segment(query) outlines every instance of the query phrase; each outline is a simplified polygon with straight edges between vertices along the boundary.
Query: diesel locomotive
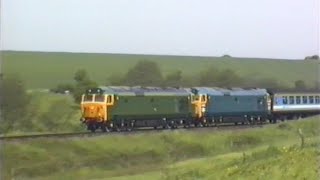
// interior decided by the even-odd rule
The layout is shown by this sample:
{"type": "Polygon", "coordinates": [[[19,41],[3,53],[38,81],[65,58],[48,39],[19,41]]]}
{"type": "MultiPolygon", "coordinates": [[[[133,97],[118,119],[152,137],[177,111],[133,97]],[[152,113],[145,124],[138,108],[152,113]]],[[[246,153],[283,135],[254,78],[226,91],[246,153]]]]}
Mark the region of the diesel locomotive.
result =
{"type": "Polygon", "coordinates": [[[196,126],[194,127],[213,126],[226,123],[239,124],[248,124],[265,123],[267,120],[273,123],[278,120],[293,119],[318,114],[320,113],[320,101],[319,103],[320,92],[278,92],[255,88],[250,89],[234,88],[230,89],[205,87],[180,88],[140,87],[113,86],[103,87],[89,89],[82,95],[81,106],[81,110],[82,116],[80,120],[86,125],[88,130],[94,132],[98,129],[105,131],[130,131],[135,128],[147,127],[160,128],[173,128],[196,126]]]}

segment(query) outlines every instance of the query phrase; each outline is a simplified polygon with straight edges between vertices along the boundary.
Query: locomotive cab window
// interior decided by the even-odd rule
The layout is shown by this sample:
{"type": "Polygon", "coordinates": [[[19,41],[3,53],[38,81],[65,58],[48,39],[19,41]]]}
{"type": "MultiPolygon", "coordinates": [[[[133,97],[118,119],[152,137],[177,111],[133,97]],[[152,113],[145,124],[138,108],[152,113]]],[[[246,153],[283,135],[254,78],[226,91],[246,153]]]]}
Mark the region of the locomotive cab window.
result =
{"type": "Polygon", "coordinates": [[[301,96],[296,96],[296,104],[301,104],[301,96]]]}
{"type": "Polygon", "coordinates": [[[307,104],[308,103],[307,96],[303,96],[302,98],[303,104],[307,104]]]}
{"type": "Polygon", "coordinates": [[[288,98],[285,96],[283,96],[282,99],[283,100],[283,104],[288,104],[288,98]]]}
{"type": "Polygon", "coordinates": [[[85,94],[84,99],[85,102],[89,102],[93,101],[93,95],[86,95],[85,94]]]}
{"type": "Polygon", "coordinates": [[[309,96],[309,103],[312,104],[314,103],[314,96],[309,96]]]}
{"type": "Polygon", "coordinates": [[[294,104],[294,96],[289,96],[289,104],[294,104]]]}
{"type": "Polygon", "coordinates": [[[95,95],[95,102],[104,102],[105,98],[104,95],[95,95]]]}

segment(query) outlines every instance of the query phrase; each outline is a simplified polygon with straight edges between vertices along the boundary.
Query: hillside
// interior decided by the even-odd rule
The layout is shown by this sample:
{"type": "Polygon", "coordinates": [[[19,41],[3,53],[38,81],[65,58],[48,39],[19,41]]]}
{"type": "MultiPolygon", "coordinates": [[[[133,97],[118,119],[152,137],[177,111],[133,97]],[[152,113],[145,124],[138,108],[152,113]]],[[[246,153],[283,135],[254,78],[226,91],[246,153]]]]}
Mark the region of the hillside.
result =
{"type": "Polygon", "coordinates": [[[311,86],[317,80],[319,67],[319,63],[315,61],[308,61],[269,59],[239,58],[200,57],[170,56],[144,55],[107,54],[79,53],[37,52],[22,52],[6,51],[2,53],[3,64],[2,62],[3,73],[14,73],[19,74],[26,82],[28,88],[51,88],[62,82],[68,82],[72,81],[73,75],[77,69],[84,68],[89,72],[90,76],[100,84],[105,84],[109,76],[113,74],[123,74],[138,61],[144,59],[155,61],[159,64],[164,74],[171,72],[178,69],[183,71],[183,75],[194,75],[210,66],[213,66],[219,69],[224,69],[228,68],[233,70],[240,75],[246,77],[252,76],[257,77],[277,78],[280,82],[290,86],[297,80],[301,79],[311,86]]]}

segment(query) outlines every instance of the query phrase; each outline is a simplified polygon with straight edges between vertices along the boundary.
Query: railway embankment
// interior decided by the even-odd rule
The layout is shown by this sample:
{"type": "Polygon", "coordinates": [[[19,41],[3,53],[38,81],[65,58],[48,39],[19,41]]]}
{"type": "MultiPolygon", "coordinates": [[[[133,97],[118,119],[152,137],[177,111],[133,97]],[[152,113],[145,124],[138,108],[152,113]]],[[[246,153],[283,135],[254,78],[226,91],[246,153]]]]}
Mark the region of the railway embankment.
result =
{"type": "Polygon", "coordinates": [[[213,130],[199,131],[166,131],[158,133],[138,133],[126,136],[106,136],[70,138],[64,140],[58,139],[48,139],[44,138],[25,141],[2,143],[1,153],[2,159],[2,179],[110,179],[221,179],[235,178],[254,179],[263,177],[267,179],[317,179],[319,174],[319,165],[316,161],[320,154],[319,146],[320,142],[320,116],[311,118],[288,122],[269,125],[259,128],[246,129],[242,131],[217,131],[213,130]]]}

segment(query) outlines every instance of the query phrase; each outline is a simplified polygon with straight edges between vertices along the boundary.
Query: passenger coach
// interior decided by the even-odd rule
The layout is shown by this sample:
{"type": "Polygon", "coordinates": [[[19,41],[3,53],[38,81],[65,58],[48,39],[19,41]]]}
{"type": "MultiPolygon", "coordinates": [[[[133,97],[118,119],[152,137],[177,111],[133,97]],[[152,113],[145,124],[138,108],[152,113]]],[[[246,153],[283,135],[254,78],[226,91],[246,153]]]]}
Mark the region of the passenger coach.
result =
{"type": "Polygon", "coordinates": [[[271,91],[270,93],[272,97],[272,109],[271,107],[272,114],[272,118],[275,120],[296,119],[318,114],[320,113],[320,92],[315,92],[317,91],[312,92],[298,91],[271,91]]]}

